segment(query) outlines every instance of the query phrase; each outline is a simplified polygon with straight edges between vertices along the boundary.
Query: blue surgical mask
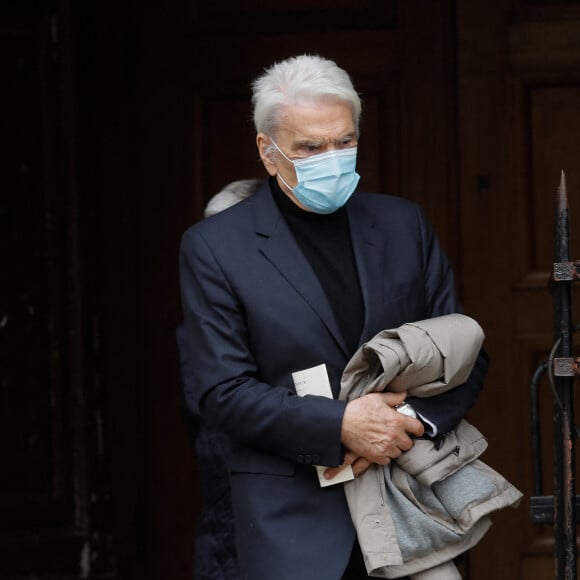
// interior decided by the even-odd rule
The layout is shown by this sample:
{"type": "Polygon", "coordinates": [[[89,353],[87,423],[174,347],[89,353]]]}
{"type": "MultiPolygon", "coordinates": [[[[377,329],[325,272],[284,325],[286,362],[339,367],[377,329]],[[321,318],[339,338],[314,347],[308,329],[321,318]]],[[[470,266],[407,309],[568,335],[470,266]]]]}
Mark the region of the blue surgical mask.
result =
{"type": "Polygon", "coordinates": [[[315,213],[324,214],[332,213],[342,207],[348,200],[356,188],[360,177],[356,170],[357,147],[330,151],[295,160],[289,159],[280,149],[275,142],[271,140],[283,157],[293,164],[298,182],[293,189],[278,172],[281,180],[292,192],[300,203],[307,209],[315,213]]]}

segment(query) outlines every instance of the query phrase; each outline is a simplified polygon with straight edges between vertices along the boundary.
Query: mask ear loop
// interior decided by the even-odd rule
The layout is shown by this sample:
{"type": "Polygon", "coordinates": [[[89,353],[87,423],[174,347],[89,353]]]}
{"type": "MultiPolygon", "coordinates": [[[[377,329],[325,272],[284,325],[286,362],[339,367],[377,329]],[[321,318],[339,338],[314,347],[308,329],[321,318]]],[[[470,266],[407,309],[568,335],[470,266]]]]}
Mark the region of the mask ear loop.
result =
{"type": "Polygon", "coordinates": [[[277,175],[288,189],[294,193],[294,188],[287,183],[286,181],[278,171],[277,174],[277,175]]]}
{"type": "MultiPolygon", "coordinates": [[[[282,156],[289,162],[294,166],[295,166],[293,161],[287,157],[284,153],[279,147],[274,140],[270,137],[270,140],[275,147],[282,156]]],[[[288,189],[294,193],[294,188],[288,184],[286,180],[284,179],[279,171],[277,171],[277,175],[288,189]]]]}
{"type": "Polygon", "coordinates": [[[275,147],[282,156],[289,162],[293,165],[294,165],[294,161],[287,157],[272,138],[270,138],[270,140],[275,147]]]}

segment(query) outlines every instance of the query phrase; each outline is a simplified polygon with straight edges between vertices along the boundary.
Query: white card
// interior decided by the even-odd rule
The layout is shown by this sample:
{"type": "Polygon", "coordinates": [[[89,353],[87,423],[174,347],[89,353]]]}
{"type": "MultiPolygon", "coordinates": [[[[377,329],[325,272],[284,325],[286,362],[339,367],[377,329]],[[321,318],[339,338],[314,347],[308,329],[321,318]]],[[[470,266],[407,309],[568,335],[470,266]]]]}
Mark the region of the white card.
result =
{"type": "Polygon", "coordinates": [[[299,396],[312,395],[323,396],[328,398],[332,398],[332,392],[325,364],[322,364],[315,367],[292,373],[294,385],[299,396]]]}
{"type": "MultiPolygon", "coordinates": [[[[314,367],[292,373],[292,376],[297,394],[300,396],[310,395],[321,396],[332,398],[332,392],[325,363],[314,367]]],[[[336,476],[331,479],[325,479],[323,474],[326,467],[322,466],[315,466],[317,471],[319,480],[321,487],[345,482],[354,479],[354,474],[351,466],[344,467],[336,476]]]]}

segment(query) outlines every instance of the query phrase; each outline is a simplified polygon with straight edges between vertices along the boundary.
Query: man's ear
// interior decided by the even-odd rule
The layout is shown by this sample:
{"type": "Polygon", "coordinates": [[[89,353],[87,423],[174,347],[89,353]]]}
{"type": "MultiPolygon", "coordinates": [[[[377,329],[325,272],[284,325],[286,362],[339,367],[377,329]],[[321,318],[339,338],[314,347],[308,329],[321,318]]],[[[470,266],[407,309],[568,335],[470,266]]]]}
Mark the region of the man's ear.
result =
{"type": "Polygon", "coordinates": [[[268,154],[267,150],[271,143],[269,138],[263,133],[258,133],[256,137],[256,142],[261,160],[266,170],[271,176],[275,176],[278,172],[277,168],[275,164],[270,158],[268,154]]]}

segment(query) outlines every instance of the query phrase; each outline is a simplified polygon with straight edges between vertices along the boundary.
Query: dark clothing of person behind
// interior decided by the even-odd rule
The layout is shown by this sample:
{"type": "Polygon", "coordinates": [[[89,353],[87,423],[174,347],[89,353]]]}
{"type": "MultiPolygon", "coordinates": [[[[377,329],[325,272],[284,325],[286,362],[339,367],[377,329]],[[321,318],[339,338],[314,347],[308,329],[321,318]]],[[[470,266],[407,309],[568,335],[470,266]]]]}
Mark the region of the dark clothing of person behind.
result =
{"type": "Polygon", "coordinates": [[[229,451],[229,441],[225,435],[212,429],[202,426],[195,441],[195,452],[200,468],[201,495],[203,503],[195,539],[193,574],[193,580],[236,580],[240,578],[235,550],[235,528],[229,481],[226,463],[226,458],[229,451]]]}
{"type": "MultiPolygon", "coordinates": [[[[227,462],[230,445],[228,437],[220,432],[205,426],[199,416],[185,411],[188,434],[193,446],[199,469],[199,480],[201,488],[201,509],[194,542],[193,580],[240,580],[240,576],[235,547],[235,529],[227,462]]],[[[176,331],[181,378],[184,385],[190,384],[192,375],[186,342],[185,326],[182,322],[176,331]]]]}

